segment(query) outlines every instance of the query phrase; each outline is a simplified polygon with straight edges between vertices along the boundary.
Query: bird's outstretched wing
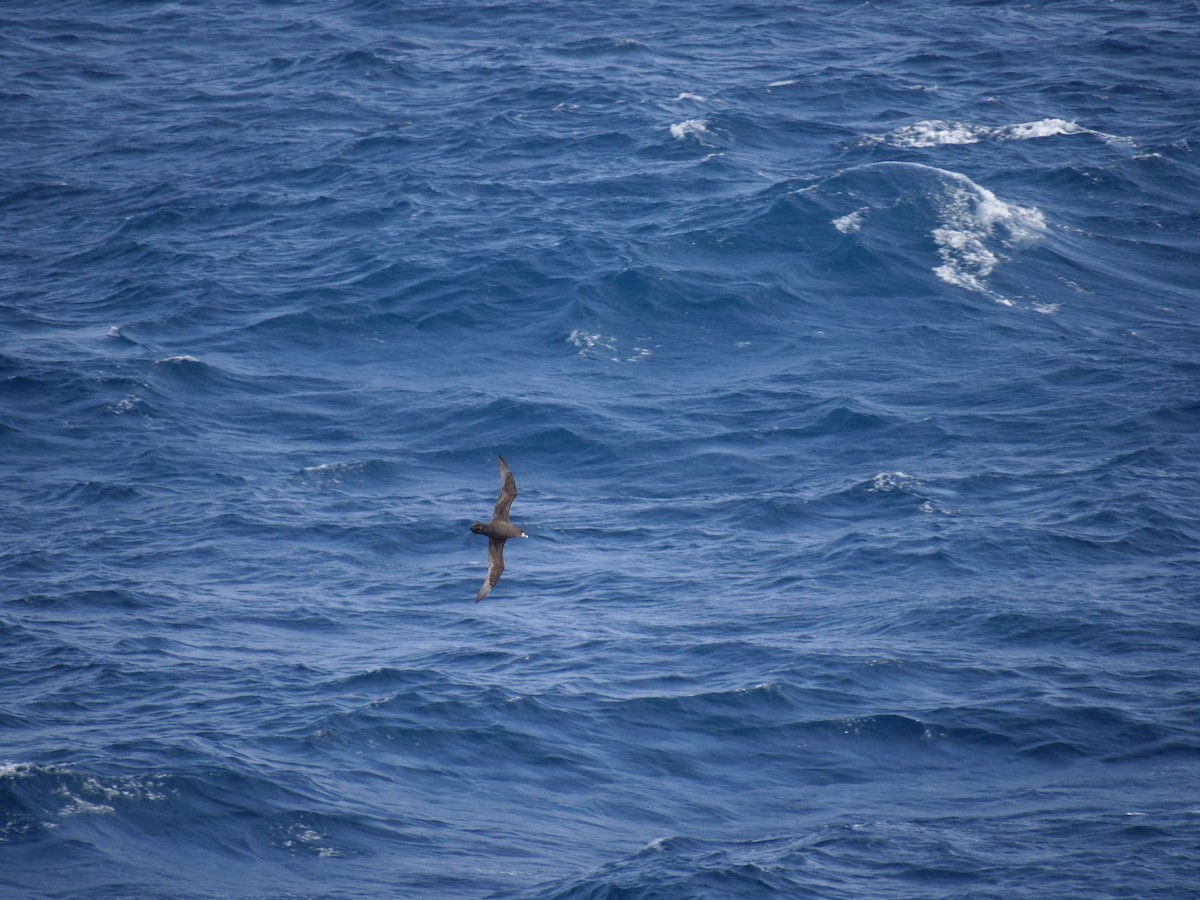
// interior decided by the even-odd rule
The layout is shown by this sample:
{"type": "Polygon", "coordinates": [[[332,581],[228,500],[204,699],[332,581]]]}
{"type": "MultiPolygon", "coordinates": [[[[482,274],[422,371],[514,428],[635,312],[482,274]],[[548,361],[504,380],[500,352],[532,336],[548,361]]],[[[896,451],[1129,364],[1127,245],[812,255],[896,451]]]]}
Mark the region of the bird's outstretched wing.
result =
{"type": "Polygon", "coordinates": [[[515,480],[511,471],[501,455],[497,457],[502,480],[502,487],[495,506],[491,523],[509,523],[509,513],[511,505],[517,494],[515,480]]]}
{"type": "Polygon", "coordinates": [[[488,543],[488,570],[487,575],[477,595],[475,602],[477,603],[484,599],[498,581],[504,569],[503,550],[505,539],[491,537],[488,543]]]}

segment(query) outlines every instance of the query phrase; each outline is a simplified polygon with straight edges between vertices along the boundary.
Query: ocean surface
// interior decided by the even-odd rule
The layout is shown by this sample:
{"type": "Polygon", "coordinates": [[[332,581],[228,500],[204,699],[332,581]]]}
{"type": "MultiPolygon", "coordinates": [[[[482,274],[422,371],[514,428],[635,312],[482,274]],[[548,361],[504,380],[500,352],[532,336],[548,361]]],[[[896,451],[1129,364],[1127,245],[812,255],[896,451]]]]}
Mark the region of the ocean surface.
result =
{"type": "Polygon", "coordinates": [[[996,898],[1195,898],[1200,879],[1200,8],[1191,0],[573,1],[122,2],[4,3],[0,36],[0,890],[2,898],[996,898]],[[500,486],[496,454],[510,463],[519,489],[503,579],[476,605],[488,550],[468,524],[489,517],[500,486]]]}

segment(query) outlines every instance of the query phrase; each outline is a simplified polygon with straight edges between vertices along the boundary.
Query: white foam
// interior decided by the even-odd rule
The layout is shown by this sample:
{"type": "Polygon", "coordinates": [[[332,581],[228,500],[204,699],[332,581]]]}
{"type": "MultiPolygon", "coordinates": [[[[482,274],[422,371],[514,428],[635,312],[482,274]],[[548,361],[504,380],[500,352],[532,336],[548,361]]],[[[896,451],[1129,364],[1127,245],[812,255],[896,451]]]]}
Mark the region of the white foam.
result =
{"type": "Polygon", "coordinates": [[[131,395],[114,404],[111,404],[106,408],[115,415],[122,415],[138,408],[143,404],[143,399],[137,395],[131,395]]]}
{"type": "Polygon", "coordinates": [[[707,98],[701,95],[689,92],[682,92],[675,98],[678,101],[707,102],[707,98]]]}
{"type": "Polygon", "coordinates": [[[120,776],[107,779],[104,783],[98,777],[88,777],[82,782],[81,789],[84,793],[93,794],[110,800],[119,799],[154,802],[160,802],[166,799],[165,789],[162,776],[120,776]]]}
{"type": "Polygon", "coordinates": [[[369,472],[373,466],[377,465],[381,461],[372,459],[368,460],[320,464],[301,468],[299,474],[303,477],[310,479],[316,486],[323,487],[341,485],[344,478],[353,479],[360,477],[369,472]]]}
{"type": "Polygon", "coordinates": [[[336,473],[342,469],[342,464],[320,464],[315,466],[305,467],[301,469],[301,473],[305,475],[323,475],[336,473]]]}
{"type": "Polygon", "coordinates": [[[690,136],[696,137],[707,132],[707,121],[699,118],[694,118],[670,125],[670,131],[673,137],[681,140],[690,136]]]}
{"type": "Polygon", "coordinates": [[[1089,134],[1111,143],[1126,143],[1128,139],[1095,131],[1079,125],[1075,122],[1058,118],[1047,118],[1036,121],[997,126],[990,126],[940,120],[927,120],[900,127],[884,135],[869,135],[865,140],[887,143],[897,147],[912,148],[926,148],[951,145],[966,145],[986,141],[1030,140],[1063,135],[1089,134]]]}
{"type": "Polygon", "coordinates": [[[878,473],[872,480],[872,485],[867,491],[874,492],[886,492],[896,490],[910,490],[919,483],[915,478],[901,471],[878,473]]]}
{"type": "MultiPolygon", "coordinates": [[[[631,351],[624,351],[619,348],[616,337],[574,329],[568,336],[568,340],[577,348],[579,356],[587,358],[605,358],[612,363],[635,363],[649,358],[654,353],[651,348],[643,346],[634,346],[631,351]]],[[[646,338],[636,338],[640,341],[649,340],[646,338]]]]}
{"type": "Polygon", "coordinates": [[[310,846],[312,850],[321,858],[337,858],[343,855],[337,848],[330,846],[319,846],[318,842],[327,840],[327,836],[317,831],[304,823],[297,823],[290,831],[292,839],[287,839],[282,842],[283,847],[290,849],[295,847],[297,843],[310,846]]]}
{"type": "Polygon", "coordinates": [[[585,355],[598,348],[610,350],[615,350],[615,338],[605,336],[599,333],[590,333],[580,329],[573,329],[568,336],[568,340],[580,351],[580,356],[585,355]]]}
{"type": "Polygon", "coordinates": [[[164,776],[159,775],[143,776],[122,776],[106,777],[82,774],[60,766],[29,763],[0,763],[0,778],[28,778],[38,775],[52,776],[58,783],[55,793],[71,801],[64,814],[71,814],[83,812],[112,812],[111,807],[86,800],[81,795],[107,800],[125,799],[130,800],[161,801],[165,799],[164,776]]]}
{"type": "Polygon", "coordinates": [[[866,212],[866,207],[847,214],[831,221],[836,229],[844,234],[855,233],[861,230],[863,217],[866,212]]]}
{"type": "Polygon", "coordinates": [[[789,79],[787,80],[783,80],[772,82],[767,85],[768,88],[774,88],[790,86],[798,83],[797,79],[789,79]]]}
{"type": "Polygon", "coordinates": [[[920,122],[899,128],[887,135],[875,138],[899,147],[922,148],[946,145],[958,145],[975,143],[979,141],[984,130],[976,126],[932,120],[920,122]]]}
{"type": "Polygon", "coordinates": [[[111,814],[115,812],[114,807],[106,804],[93,804],[81,798],[66,793],[67,798],[71,801],[68,805],[59,810],[59,817],[88,814],[111,814]]]}
{"type": "Polygon", "coordinates": [[[30,777],[38,772],[55,772],[59,770],[53,766],[41,766],[37,764],[29,763],[5,763],[0,765],[0,778],[12,778],[16,777],[25,778],[30,777]]]}
{"type": "Polygon", "coordinates": [[[1059,119],[1044,119],[1039,121],[1016,124],[997,129],[997,134],[1004,138],[1014,140],[1024,140],[1061,135],[1066,135],[1086,133],[1093,133],[1071,121],[1059,119]]]}
{"type": "MultiPolygon", "coordinates": [[[[934,182],[923,193],[932,206],[935,222],[930,234],[938,250],[940,264],[931,270],[946,283],[985,294],[1005,306],[1017,305],[992,289],[986,280],[1004,260],[1001,250],[1032,247],[1043,239],[1047,230],[1046,218],[1038,208],[1007,202],[961,173],[913,162],[888,161],[842,170],[839,177],[855,171],[903,170],[913,173],[913,190],[921,190],[921,182],[934,182]]],[[[844,233],[861,232],[874,206],[867,206],[832,220],[832,225],[844,233]]],[[[820,190],[823,183],[800,188],[797,193],[820,190]]],[[[1058,307],[1042,306],[1037,312],[1053,312],[1058,307]]],[[[893,189],[906,190],[905,185],[893,189]]]]}
{"type": "Polygon", "coordinates": [[[956,176],[944,195],[936,201],[940,225],[931,232],[942,262],[932,270],[943,282],[988,295],[1000,303],[1011,306],[1012,302],[992,291],[986,281],[1001,261],[992,246],[996,238],[1007,247],[1027,247],[1039,241],[1045,233],[1046,223],[1043,214],[1035,207],[1026,207],[1002,201],[994,193],[958,173],[948,173],[956,176]]]}

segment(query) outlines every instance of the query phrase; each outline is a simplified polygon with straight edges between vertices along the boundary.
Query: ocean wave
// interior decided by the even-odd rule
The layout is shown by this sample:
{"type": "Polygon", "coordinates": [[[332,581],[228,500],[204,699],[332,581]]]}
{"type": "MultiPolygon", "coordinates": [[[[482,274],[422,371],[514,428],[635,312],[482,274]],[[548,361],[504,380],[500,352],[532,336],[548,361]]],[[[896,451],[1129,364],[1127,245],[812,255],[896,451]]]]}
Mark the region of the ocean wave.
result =
{"type": "Polygon", "coordinates": [[[7,798],[0,812],[0,843],[19,843],[40,838],[54,829],[61,820],[72,817],[111,816],[120,812],[126,815],[131,807],[164,808],[172,791],[170,778],[162,775],[136,776],[100,776],[57,765],[9,762],[0,765],[0,788],[7,798]]]}
{"type": "Polygon", "coordinates": [[[1012,301],[992,290],[987,281],[1000,261],[993,242],[998,238],[1001,246],[1012,249],[1028,248],[1041,240],[1046,230],[1046,222],[1040,210],[1002,201],[995,194],[964,177],[938,200],[939,224],[931,233],[943,262],[932,271],[946,283],[985,294],[1005,305],[1014,305],[1012,301]]]}
{"type": "Polygon", "coordinates": [[[901,230],[914,225],[926,229],[942,262],[930,269],[944,283],[985,295],[1006,306],[1017,304],[991,285],[992,276],[1011,254],[1030,249],[1042,241],[1048,228],[1044,214],[1036,207],[1007,202],[961,173],[919,164],[890,162],[867,165],[844,171],[827,180],[801,190],[804,195],[835,198],[843,210],[848,205],[854,207],[830,220],[835,229],[848,237],[866,241],[873,247],[886,236],[899,238],[901,230]]]}

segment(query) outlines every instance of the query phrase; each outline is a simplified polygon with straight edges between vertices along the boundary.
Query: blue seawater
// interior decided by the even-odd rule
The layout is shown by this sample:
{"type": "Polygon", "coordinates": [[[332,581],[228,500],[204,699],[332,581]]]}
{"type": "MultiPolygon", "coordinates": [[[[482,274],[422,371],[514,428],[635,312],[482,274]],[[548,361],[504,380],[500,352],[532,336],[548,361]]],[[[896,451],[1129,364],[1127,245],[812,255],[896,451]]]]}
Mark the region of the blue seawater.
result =
{"type": "Polygon", "coordinates": [[[16,898],[1193,898],[1200,876],[1200,12],[1191,0],[823,0],[801,3],[304,0],[293,2],[71,2],[6,5],[0,16],[0,485],[0,895],[16,898]],[[509,542],[504,579],[476,606],[487,548],[467,527],[495,504],[501,452],[521,489],[512,513],[531,539],[509,542]]]}

